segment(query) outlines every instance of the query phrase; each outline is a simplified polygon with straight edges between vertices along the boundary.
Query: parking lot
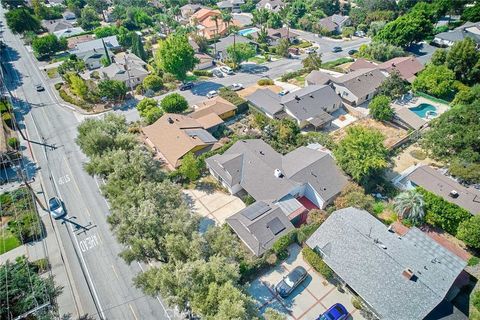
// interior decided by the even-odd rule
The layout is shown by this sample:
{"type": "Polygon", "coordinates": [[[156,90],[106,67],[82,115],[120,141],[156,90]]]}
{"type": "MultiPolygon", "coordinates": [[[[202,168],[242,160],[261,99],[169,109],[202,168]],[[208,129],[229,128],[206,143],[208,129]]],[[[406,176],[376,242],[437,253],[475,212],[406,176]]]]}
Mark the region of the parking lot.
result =
{"type": "Polygon", "coordinates": [[[279,265],[254,280],[249,286],[248,291],[256,302],[260,313],[262,313],[268,308],[272,308],[281,313],[286,315],[288,319],[303,320],[315,320],[330,307],[336,303],[342,303],[351,315],[348,319],[355,320],[365,320],[360,311],[354,308],[351,302],[352,296],[348,291],[341,292],[333,285],[327,281],[307,264],[303,259],[300,246],[295,244],[289,247],[290,256],[279,265]],[[288,298],[282,298],[274,293],[274,288],[276,284],[292,270],[297,266],[302,266],[307,270],[309,274],[303,283],[296,288],[288,298]]]}

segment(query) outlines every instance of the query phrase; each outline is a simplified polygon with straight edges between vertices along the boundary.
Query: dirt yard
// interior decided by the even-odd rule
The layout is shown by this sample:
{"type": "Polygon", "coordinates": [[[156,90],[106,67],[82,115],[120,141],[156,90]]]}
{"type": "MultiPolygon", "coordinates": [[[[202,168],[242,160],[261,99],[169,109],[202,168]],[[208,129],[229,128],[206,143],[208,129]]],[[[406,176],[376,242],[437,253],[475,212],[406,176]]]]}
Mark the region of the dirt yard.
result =
{"type": "Polygon", "coordinates": [[[394,125],[385,123],[368,118],[364,118],[350,125],[340,129],[331,133],[332,138],[337,142],[343,139],[346,135],[346,129],[352,126],[357,126],[357,125],[366,127],[376,129],[382,133],[385,137],[384,145],[388,148],[392,147],[394,145],[408,134],[407,130],[401,128],[394,125]]]}

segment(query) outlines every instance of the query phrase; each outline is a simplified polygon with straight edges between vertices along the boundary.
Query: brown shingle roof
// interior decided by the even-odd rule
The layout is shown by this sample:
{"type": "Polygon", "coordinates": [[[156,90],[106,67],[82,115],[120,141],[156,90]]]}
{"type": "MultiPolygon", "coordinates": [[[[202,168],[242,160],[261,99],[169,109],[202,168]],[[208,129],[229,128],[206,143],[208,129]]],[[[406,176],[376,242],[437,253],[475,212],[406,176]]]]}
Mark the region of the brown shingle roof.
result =
{"type": "Polygon", "coordinates": [[[400,57],[394,58],[383,63],[377,66],[379,69],[384,70],[390,73],[394,70],[397,70],[402,78],[407,81],[411,82],[415,79],[415,75],[419,72],[424,69],[423,65],[417,58],[409,56],[410,57],[400,57]]]}
{"type": "Polygon", "coordinates": [[[198,109],[190,114],[189,116],[196,119],[203,117],[208,114],[213,113],[219,116],[228,112],[236,110],[236,106],[228,101],[221,97],[218,96],[214,98],[204,101],[198,105],[198,109]]]}
{"type": "Polygon", "coordinates": [[[375,68],[376,66],[376,64],[372,62],[365,59],[359,58],[361,59],[358,59],[349,66],[349,70],[351,71],[355,71],[360,69],[371,68],[375,68]]]}

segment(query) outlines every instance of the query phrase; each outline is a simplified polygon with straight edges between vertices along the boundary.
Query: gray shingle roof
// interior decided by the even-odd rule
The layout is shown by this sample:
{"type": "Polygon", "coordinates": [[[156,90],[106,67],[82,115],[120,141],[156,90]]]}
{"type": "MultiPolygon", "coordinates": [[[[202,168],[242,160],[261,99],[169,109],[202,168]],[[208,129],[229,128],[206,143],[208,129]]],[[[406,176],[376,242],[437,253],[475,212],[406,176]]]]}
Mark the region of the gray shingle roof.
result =
{"type": "Polygon", "coordinates": [[[232,186],[238,183],[253,197],[257,200],[274,201],[281,199],[296,187],[301,186],[307,183],[326,201],[330,200],[342,190],[348,180],[336,166],[332,157],[328,153],[310,149],[306,147],[301,147],[283,156],[274,150],[262,140],[258,139],[238,141],[222,155],[215,155],[206,159],[207,165],[232,186]],[[274,174],[275,169],[280,169],[285,177],[277,178],[274,174]]]}
{"type": "Polygon", "coordinates": [[[408,108],[404,107],[396,107],[394,117],[404,123],[411,128],[415,130],[417,130],[423,127],[427,122],[423,119],[421,118],[408,108]]]}
{"type": "Polygon", "coordinates": [[[283,107],[280,102],[281,100],[279,95],[269,89],[259,89],[247,97],[247,101],[253,105],[257,108],[270,115],[274,115],[282,111],[283,107]]]}
{"type": "Polygon", "coordinates": [[[322,116],[327,108],[334,105],[337,107],[341,104],[341,99],[329,85],[312,85],[288,94],[280,99],[285,108],[298,119],[302,121],[319,116],[322,116]]]}
{"type": "Polygon", "coordinates": [[[454,42],[463,40],[467,37],[472,38],[476,43],[480,43],[480,35],[479,33],[480,23],[474,23],[468,22],[463,25],[458,27],[453,30],[437,34],[435,37],[436,38],[443,40],[454,42]]]}
{"type": "Polygon", "coordinates": [[[386,77],[380,70],[373,68],[367,69],[360,69],[356,71],[351,72],[340,77],[330,79],[336,84],[341,85],[345,87],[358,97],[362,97],[372,93],[376,92],[377,89],[386,78],[386,77]]]}
{"type": "Polygon", "coordinates": [[[107,49],[112,50],[113,50],[117,49],[121,47],[118,41],[117,36],[112,36],[103,38],[80,43],[77,43],[75,49],[70,51],[70,53],[79,55],[80,54],[84,52],[87,52],[97,50],[104,50],[103,43],[104,42],[107,49]]]}
{"type": "Polygon", "coordinates": [[[225,220],[255,255],[260,256],[267,250],[271,248],[273,244],[278,238],[295,228],[287,217],[279,207],[259,201],[238,212],[225,220]]]}
{"type": "Polygon", "coordinates": [[[320,252],[324,260],[333,270],[340,277],[374,309],[382,319],[396,319],[401,320],[422,319],[442,301],[457,277],[466,265],[466,262],[444,248],[416,228],[412,228],[402,238],[393,232],[388,231],[387,227],[366,211],[354,208],[346,208],[334,212],[315,232],[306,242],[308,246],[320,252]],[[407,267],[414,272],[414,277],[409,280],[402,273],[407,267]]]}
{"type": "MultiPolygon", "coordinates": [[[[226,53],[228,47],[234,44],[234,37],[233,35],[229,35],[225,37],[220,39],[216,44],[216,48],[217,52],[221,52],[226,53]]],[[[246,43],[254,45],[256,45],[256,42],[245,37],[240,35],[235,35],[235,42],[236,44],[241,43],[246,43]]],[[[213,48],[215,47],[212,43],[211,47],[213,48]]]]}
{"type": "Polygon", "coordinates": [[[305,79],[309,85],[324,85],[329,83],[332,77],[328,74],[322,71],[316,70],[312,70],[305,78],[305,79]]]}

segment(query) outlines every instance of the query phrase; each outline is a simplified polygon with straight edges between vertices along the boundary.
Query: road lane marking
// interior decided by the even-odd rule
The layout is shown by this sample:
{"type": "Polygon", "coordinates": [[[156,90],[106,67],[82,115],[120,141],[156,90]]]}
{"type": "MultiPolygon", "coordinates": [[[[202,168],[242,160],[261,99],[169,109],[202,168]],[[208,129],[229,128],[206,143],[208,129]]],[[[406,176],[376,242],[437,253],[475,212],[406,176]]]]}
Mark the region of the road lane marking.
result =
{"type": "Polygon", "coordinates": [[[139,320],[138,319],[131,304],[129,304],[130,309],[135,319],[135,320],[139,320]]]}
{"type": "Polygon", "coordinates": [[[58,184],[61,185],[62,185],[71,181],[71,180],[68,174],[67,174],[63,176],[58,179],[58,184]]]}
{"type": "Polygon", "coordinates": [[[92,249],[98,245],[99,245],[99,241],[96,234],[91,236],[90,236],[80,240],[80,249],[83,251],[81,252],[86,252],[92,249]]]}
{"type": "Polygon", "coordinates": [[[121,280],[120,279],[113,264],[111,266],[115,275],[117,279],[117,280],[121,280]]]}

